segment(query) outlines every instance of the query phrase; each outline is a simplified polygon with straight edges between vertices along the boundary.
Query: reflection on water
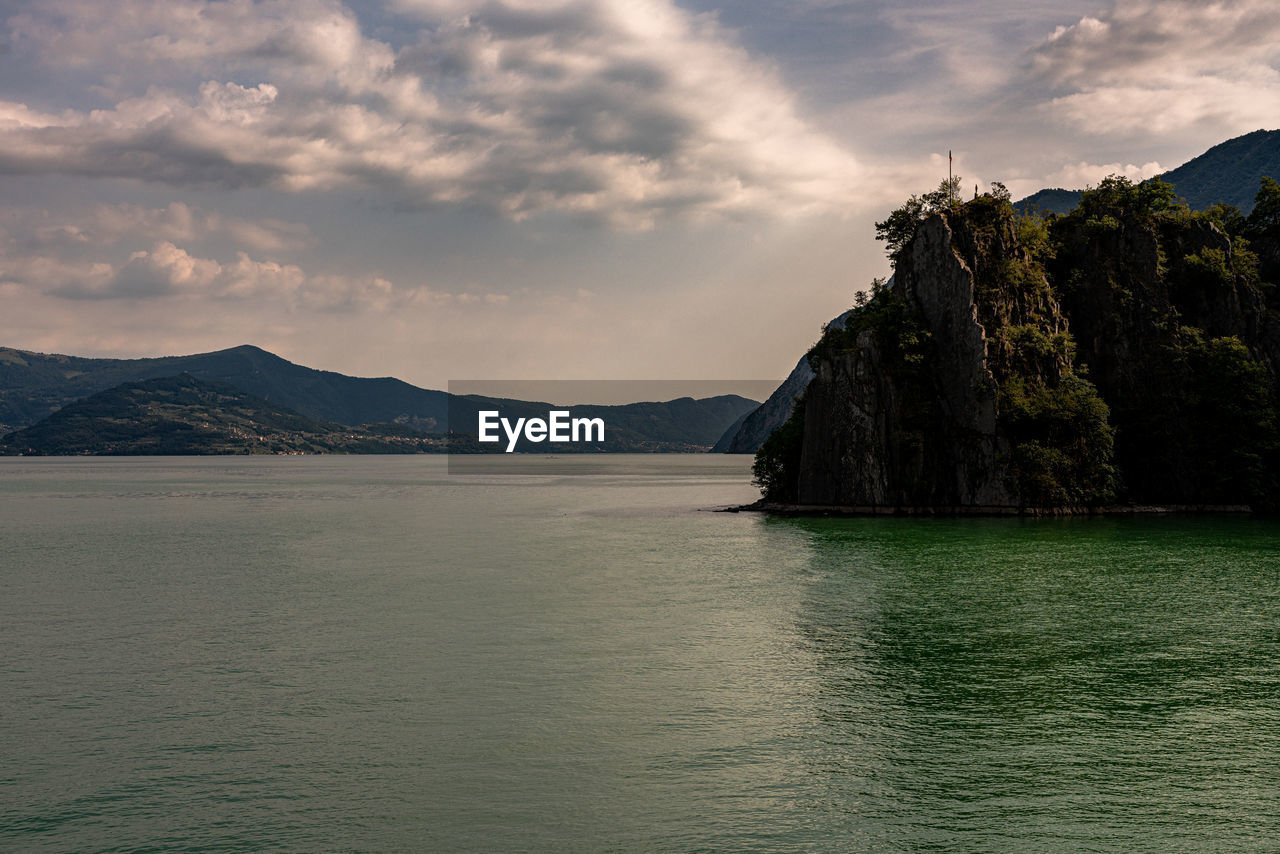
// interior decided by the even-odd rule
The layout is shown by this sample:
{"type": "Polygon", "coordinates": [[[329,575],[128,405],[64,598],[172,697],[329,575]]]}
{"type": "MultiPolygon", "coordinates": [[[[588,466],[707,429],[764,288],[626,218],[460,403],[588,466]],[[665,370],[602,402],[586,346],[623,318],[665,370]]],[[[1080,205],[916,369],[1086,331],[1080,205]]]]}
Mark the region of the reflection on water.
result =
{"type": "Polygon", "coordinates": [[[1280,652],[1280,533],[1273,524],[1241,519],[1078,520],[873,520],[773,522],[806,532],[812,549],[811,573],[799,618],[800,631],[815,658],[819,688],[815,701],[814,766],[825,778],[831,802],[844,804],[854,825],[868,820],[883,827],[886,841],[913,851],[928,847],[1106,849],[1122,841],[1141,850],[1241,850],[1265,845],[1280,832],[1280,652]]]}

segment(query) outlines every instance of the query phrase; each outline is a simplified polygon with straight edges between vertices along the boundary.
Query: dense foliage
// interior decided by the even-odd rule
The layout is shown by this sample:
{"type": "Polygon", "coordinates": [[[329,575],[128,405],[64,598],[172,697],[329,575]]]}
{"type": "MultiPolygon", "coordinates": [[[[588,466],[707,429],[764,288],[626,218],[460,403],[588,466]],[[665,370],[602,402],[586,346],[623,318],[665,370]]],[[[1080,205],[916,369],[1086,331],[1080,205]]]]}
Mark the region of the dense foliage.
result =
{"type": "MultiPolygon", "coordinates": [[[[875,226],[899,272],[919,225],[939,211],[964,221],[964,251],[983,261],[973,267],[975,299],[988,342],[988,367],[997,384],[997,431],[1008,443],[1007,472],[1024,506],[1094,506],[1114,500],[1198,504],[1250,504],[1258,508],[1280,508],[1280,418],[1273,367],[1280,359],[1280,348],[1260,330],[1280,328],[1275,306],[1280,276],[1280,183],[1264,178],[1248,217],[1227,203],[1192,212],[1160,179],[1138,183],[1113,175],[1085,193],[1069,215],[1017,215],[1001,185],[967,203],[951,204],[958,184],[913,197],[875,226]]],[[[859,300],[843,328],[827,330],[808,355],[815,369],[871,332],[903,407],[897,427],[922,442],[938,441],[930,419],[936,418],[936,388],[928,401],[934,342],[900,291],[879,280],[859,300]]],[[[804,434],[802,406],[762,449],[756,463],[756,479],[771,500],[791,500],[795,494],[804,434]]]]}
{"type": "Polygon", "coordinates": [[[1275,177],[1275,165],[1280,159],[1280,132],[1273,130],[1258,130],[1223,142],[1184,164],[1164,174],[1162,178],[1175,186],[1177,192],[1194,211],[1204,209],[1215,203],[1223,202],[1246,210],[1261,180],[1268,175],[1275,177]]]}
{"type": "Polygon", "coordinates": [[[803,394],[796,400],[790,417],[768,437],[757,452],[752,467],[753,483],[761,489],[764,500],[783,503],[794,503],[797,497],[796,493],[803,442],[805,398],[803,394]]]}
{"type": "MultiPolygon", "coordinates": [[[[1259,130],[1221,143],[1180,166],[1163,174],[1161,178],[1174,186],[1177,193],[1193,210],[1202,211],[1220,203],[1248,213],[1260,180],[1268,175],[1275,177],[1276,162],[1280,162],[1280,130],[1259,130]]],[[[1078,203],[1084,191],[1057,188],[1038,191],[1017,203],[1019,210],[1054,212],[1060,214],[1069,213],[1078,203]]]]}
{"type": "Polygon", "coordinates": [[[931,215],[951,207],[959,197],[962,178],[956,176],[948,181],[942,181],[936,189],[919,196],[913,194],[902,206],[891,212],[885,220],[875,223],[876,239],[885,241],[887,256],[896,263],[897,256],[914,235],[917,226],[931,215]]]}
{"type": "Polygon", "coordinates": [[[1011,442],[1010,476],[1015,480],[1024,503],[1029,506],[1095,506],[1110,500],[1114,494],[1116,472],[1112,464],[1114,433],[1108,422],[1109,410],[1092,384],[1078,374],[1070,373],[1053,387],[1040,380],[1014,376],[1001,387],[1000,422],[1011,442]]]}
{"type": "Polygon", "coordinates": [[[1201,502],[1216,504],[1243,502],[1273,510],[1277,502],[1277,475],[1280,462],[1280,434],[1272,382],[1264,365],[1235,337],[1204,338],[1195,330],[1187,330],[1189,340],[1183,355],[1190,370],[1190,381],[1183,395],[1191,417],[1191,457],[1196,463],[1195,477],[1201,502]]]}
{"type": "Polygon", "coordinates": [[[1157,180],[1137,184],[1113,176],[1086,194],[1077,210],[1052,222],[1051,232],[1060,252],[1055,267],[1068,311],[1106,348],[1095,366],[1095,379],[1112,405],[1110,421],[1116,432],[1116,463],[1123,474],[1122,497],[1159,503],[1277,505],[1276,384],[1261,355],[1266,338],[1255,334],[1249,345],[1239,336],[1266,325],[1267,304],[1274,304],[1276,269],[1261,262],[1255,247],[1269,254],[1280,220],[1280,184],[1264,179],[1249,217],[1223,203],[1195,213],[1177,199],[1170,185],[1157,180]],[[1250,305],[1261,305],[1262,315],[1245,320],[1250,305]]]}

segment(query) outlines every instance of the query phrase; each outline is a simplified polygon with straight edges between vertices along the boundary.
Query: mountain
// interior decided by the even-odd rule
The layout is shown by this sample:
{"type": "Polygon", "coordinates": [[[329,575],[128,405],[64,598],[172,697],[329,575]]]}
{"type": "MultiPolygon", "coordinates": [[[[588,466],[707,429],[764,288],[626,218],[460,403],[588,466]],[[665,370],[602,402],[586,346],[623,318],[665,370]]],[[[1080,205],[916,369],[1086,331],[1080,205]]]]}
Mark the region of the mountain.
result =
{"type": "MultiPolygon", "coordinates": [[[[803,394],[813,376],[813,371],[806,356],[801,358],[793,370],[764,403],[733,424],[720,437],[711,450],[718,453],[755,453],[773,431],[783,424],[791,414],[796,400],[803,394]]],[[[853,310],[850,309],[830,321],[824,329],[832,328],[840,329],[853,310]]]]}
{"type": "MultiPolygon", "coordinates": [[[[1238,207],[1246,215],[1252,210],[1261,179],[1265,177],[1280,179],[1280,130],[1260,130],[1220,143],[1184,164],[1163,174],[1161,179],[1171,184],[1192,210],[1203,210],[1219,201],[1238,207]]],[[[1015,203],[1017,210],[1036,209],[1065,215],[1079,203],[1083,190],[1044,189],[1015,203]]]]}
{"type": "Polygon", "coordinates": [[[697,399],[686,397],[664,402],[643,402],[614,406],[569,406],[575,417],[602,417],[614,434],[643,437],[651,441],[689,445],[691,449],[709,449],[720,437],[728,424],[734,423],[759,406],[759,402],[736,395],[722,395],[709,398],[697,399]]]}
{"type": "MultiPolygon", "coordinates": [[[[501,448],[480,445],[473,437],[422,434],[403,424],[375,424],[353,427],[312,419],[222,383],[202,380],[186,373],[177,376],[125,383],[67,405],[36,424],[0,438],[0,453],[12,455],[183,455],[198,454],[501,452],[501,448]]],[[[607,451],[653,452],[706,450],[709,437],[728,420],[756,407],[756,402],[734,396],[696,400],[684,398],[662,403],[641,403],[622,406],[568,407],[575,417],[602,417],[607,425],[605,441],[587,445],[556,446],[556,452],[607,451]]],[[[546,416],[552,405],[517,401],[497,401],[481,398],[454,398],[464,410],[472,406],[499,408],[507,418],[546,416]]],[[[548,445],[522,442],[516,450],[546,452],[548,445]]]]}
{"type": "Polygon", "coordinates": [[[1061,188],[1041,189],[1033,194],[1016,202],[1015,206],[1019,211],[1053,213],[1061,215],[1069,212],[1077,206],[1084,192],[1083,190],[1069,190],[1061,188]]]}
{"type": "MultiPolygon", "coordinates": [[[[687,397],[661,402],[639,402],[621,405],[582,405],[560,406],[549,403],[469,396],[453,396],[447,421],[460,431],[474,435],[480,410],[500,410],[503,416],[513,422],[518,418],[546,418],[552,409],[568,410],[573,418],[601,418],[606,425],[605,443],[590,446],[556,445],[555,453],[570,453],[587,450],[604,450],[614,452],[697,452],[709,450],[730,424],[736,423],[759,406],[758,402],[736,395],[727,395],[698,399],[687,397]]],[[[545,452],[550,448],[544,444],[522,442],[516,446],[519,451],[545,452]]],[[[494,451],[476,446],[476,450],[494,451]]]]}
{"type": "Polygon", "coordinates": [[[0,440],[0,453],[34,455],[160,455],[313,453],[412,453],[444,450],[444,442],[395,425],[378,428],[352,428],[308,418],[226,384],[201,380],[188,373],[175,376],[122,384],[70,404],[34,425],[12,433],[0,440]]]}
{"type": "Polygon", "coordinates": [[[402,419],[423,427],[424,432],[442,431],[447,418],[449,397],[446,392],[421,389],[394,378],[359,378],[297,365],[259,348],[247,345],[205,354],[129,360],[84,358],[72,356],[41,354],[0,347],[0,430],[30,425],[75,400],[123,383],[188,373],[197,378],[224,383],[315,419],[351,425],[402,419]]]}
{"type": "MultiPolygon", "coordinates": [[[[259,348],[247,345],[210,353],[136,360],[95,359],[0,348],[0,433],[33,424],[77,400],[122,384],[186,373],[198,380],[224,384],[311,419],[345,425],[398,423],[425,434],[441,434],[448,431],[451,417],[462,431],[473,431],[479,410],[500,407],[510,417],[546,417],[551,403],[454,396],[446,392],[419,388],[394,378],[361,378],[300,366],[259,348]]],[[[606,419],[610,450],[694,450],[710,448],[729,425],[760,404],[734,394],[697,400],[690,398],[607,407],[573,407],[576,414],[606,419]]]]}
{"type": "Polygon", "coordinates": [[[1180,208],[1160,186],[1110,179],[1084,195],[1076,211],[1051,222],[1017,216],[1009,202],[989,196],[926,217],[894,254],[895,277],[836,329],[829,329],[809,355],[816,374],[790,420],[770,436],[757,456],[755,470],[768,499],[798,505],[880,512],[1057,512],[1112,504],[1280,509],[1280,289],[1260,276],[1258,258],[1280,245],[1280,187],[1247,220],[1234,222],[1180,208]],[[1245,234],[1259,255],[1238,248],[1245,234]]]}

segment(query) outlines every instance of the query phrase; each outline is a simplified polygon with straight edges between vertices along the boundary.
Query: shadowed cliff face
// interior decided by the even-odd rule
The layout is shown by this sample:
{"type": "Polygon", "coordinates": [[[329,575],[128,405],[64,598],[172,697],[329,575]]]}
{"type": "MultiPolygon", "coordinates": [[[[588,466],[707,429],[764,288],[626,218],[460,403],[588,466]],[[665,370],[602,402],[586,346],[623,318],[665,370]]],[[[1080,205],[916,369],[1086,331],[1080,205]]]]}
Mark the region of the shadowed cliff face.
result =
{"type": "Polygon", "coordinates": [[[843,329],[829,329],[808,356],[815,375],[790,425],[771,436],[757,459],[756,472],[768,499],[812,505],[920,508],[1062,508],[1121,502],[1194,505],[1244,504],[1273,509],[1280,494],[1280,422],[1275,401],[1280,363],[1280,322],[1260,287],[1257,259],[1243,244],[1228,237],[1208,214],[1194,214],[1175,203],[1168,188],[1109,179],[1069,216],[1043,220],[1016,216],[1008,203],[988,196],[926,218],[895,255],[895,278],[850,314],[843,329]]]}
{"type": "Polygon", "coordinates": [[[901,353],[900,330],[892,323],[867,324],[851,339],[820,350],[806,402],[804,441],[796,498],[800,503],[863,506],[967,506],[1018,507],[1025,503],[1018,487],[1010,438],[999,423],[999,385],[1018,375],[1056,387],[1061,381],[1067,358],[1033,358],[1007,330],[1014,329],[1048,338],[1066,333],[1066,323],[1040,268],[1018,242],[1012,220],[998,205],[988,204],[935,215],[922,223],[898,260],[893,287],[875,298],[896,307],[897,321],[919,326],[919,353],[901,353]]]}
{"type": "MultiPolygon", "coordinates": [[[[1280,354],[1275,319],[1253,281],[1252,259],[1242,259],[1231,239],[1210,222],[1184,218],[1154,218],[1139,211],[1116,211],[1063,218],[1055,228],[1059,248],[1050,268],[1071,321],[1080,359],[1111,408],[1111,422],[1116,428],[1116,462],[1124,473],[1123,496],[1138,501],[1160,503],[1232,502],[1254,500],[1245,489],[1208,482],[1215,479],[1205,446],[1211,432],[1245,452],[1259,438],[1241,434],[1242,423],[1231,423],[1212,411],[1204,385],[1219,385],[1219,392],[1248,394],[1209,362],[1213,342],[1236,341],[1241,356],[1266,369],[1268,391],[1273,397],[1280,354]]],[[[1232,477],[1246,477],[1229,466],[1232,477]]]]}

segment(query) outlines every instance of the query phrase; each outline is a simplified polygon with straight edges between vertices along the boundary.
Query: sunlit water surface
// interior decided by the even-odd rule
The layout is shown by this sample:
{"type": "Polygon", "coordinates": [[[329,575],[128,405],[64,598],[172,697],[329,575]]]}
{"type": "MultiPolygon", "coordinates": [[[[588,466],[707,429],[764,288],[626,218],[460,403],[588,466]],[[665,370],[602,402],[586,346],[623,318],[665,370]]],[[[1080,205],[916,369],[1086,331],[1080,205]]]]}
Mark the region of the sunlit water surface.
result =
{"type": "Polygon", "coordinates": [[[37,459],[0,460],[0,849],[19,851],[1177,851],[1275,850],[1280,838],[1280,524],[1240,518],[1065,520],[786,520],[706,511],[753,498],[746,457],[658,456],[526,461],[524,474],[450,477],[440,457],[37,459]]]}

